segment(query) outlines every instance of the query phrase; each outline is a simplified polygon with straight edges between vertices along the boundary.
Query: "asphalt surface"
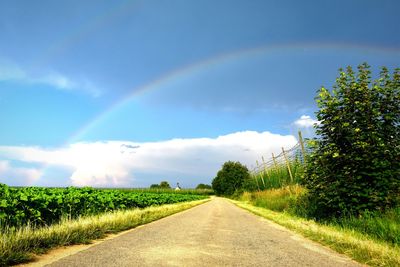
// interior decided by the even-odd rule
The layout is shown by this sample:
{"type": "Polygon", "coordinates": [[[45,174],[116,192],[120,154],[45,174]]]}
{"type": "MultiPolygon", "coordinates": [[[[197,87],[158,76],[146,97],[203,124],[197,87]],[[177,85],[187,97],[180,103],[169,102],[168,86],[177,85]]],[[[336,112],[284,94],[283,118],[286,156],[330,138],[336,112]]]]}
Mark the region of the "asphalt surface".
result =
{"type": "Polygon", "coordinates": [[[311,241],[305,239],[277,225],[239,208],[225,199],[216,198],[211,201],[186,211],[171,216],[146,225],[112,239],[110,239],[70,256],[61,259],[47,266],[167,266],[362,266],[347,258],[311,241]]]}

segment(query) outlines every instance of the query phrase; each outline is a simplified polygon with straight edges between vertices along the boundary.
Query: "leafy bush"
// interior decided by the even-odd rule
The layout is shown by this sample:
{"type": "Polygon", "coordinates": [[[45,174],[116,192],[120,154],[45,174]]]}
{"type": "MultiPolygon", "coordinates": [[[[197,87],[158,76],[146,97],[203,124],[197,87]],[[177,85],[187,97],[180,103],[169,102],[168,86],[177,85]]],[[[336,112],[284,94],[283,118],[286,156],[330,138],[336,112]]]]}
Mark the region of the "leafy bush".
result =
{"type": "Polygon", "coordinates": [[[237,191],[242,190],[243,186],[246,181],[250,180],[250,174],[246,166],[242,165],[240,162],[236,162],[228,161],[223,164],[222,169],[218,171],[217,176],[213,179],[212,183],[212,187],[217,195],[228,195],[226,196],[233,195],[237,191]]]}
{"type": "Polygon", "coordinates": [[[365,63],[358,67],[357,76],[349,66],[345,73],[342,69],[332,92],[322,87],[316,100],[319,107],[317,117],[320,122],[316,127],[316,132],[320,138],[314,141],[315,149],[309,158],[304,182],[309,192],[310,215],[317,218],[330,217],[338,217],[351,214],[357,215],[366,210],[375,211],[393,207],[399,202],[400,182],[400,70],[396,69],[391,77],[386,68],[382,68],[379,79],[371,82],[369,66],[365,63]]]}

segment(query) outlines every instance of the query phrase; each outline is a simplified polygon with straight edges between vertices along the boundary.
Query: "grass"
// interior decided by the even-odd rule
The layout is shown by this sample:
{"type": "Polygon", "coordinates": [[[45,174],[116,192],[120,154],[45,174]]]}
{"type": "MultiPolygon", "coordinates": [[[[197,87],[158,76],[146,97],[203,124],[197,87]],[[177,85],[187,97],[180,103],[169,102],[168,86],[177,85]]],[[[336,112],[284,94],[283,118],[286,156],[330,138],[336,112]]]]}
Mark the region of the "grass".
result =
{"type": "Polygon", "coordinates": [[[97,239],[103,237],[108,234],[130,229],[135,227],[176,213],[203,203],[210,199],[152,207],[142,209],[137,209],[118,211],[107,213],[100,215],[80,218],[76,220],[66,220],[57,224],[46,227],[35,229],[29,226],[16,230],[9,229],[1,233],[0,240],[0,266],[5,266],[34,260],[35,254],[43,253],[52,248],[68,245],[90,243],[91,240],[97,239]]]}
{"type": "Polygon", "coordinates": [[[232,201],[238,206],[248,210],[253,213],[275,222],[297,232],[310,239],[325,245],[358,261],[373,266],[400,266],[400,251],[399,246],[393,245],[383,242],[379,242],[373,239],[368,236],[354,230],[341,228],[330,225],[319,224],[315,221],[297,217],[284,212],[278,212],[254,206],[244,202],[232,201]]]}
{"type": "Polygon", "coordinates": [[[300,160],[299,157],[295,157],[293,160],[289,161],[289,165],[292,175],[291,179],[288,168],[285,161],[281,158],[276,165],[272,165],[267,167],[262,171],[256,174],[251,175],[256,180],[257,188],[261,190],[272,189],[276,188],[276,189],[284,187],[295,184],[299,182],[304,171],[304,166],[300,160]]]}
{"type": "Polygon", "coordinates": [[[258,207],[262,207],[276,211],[280,211],[289,210],[291,204],[293,204],[297,198],[299,196],[305,193],[305,189],[298,185],[287,186],[282,188],[251,192],[244,192],[240,198],[241,202],[242,201],[248,202],[258,207]]]}
{"type": "Polygon", "coordinates": [[[400,207],[398,207],[387,211],[383,213],[375,212],[376,213],[367,212],[358,217],[350,216],[352,217],[346,217],[329,222],[329,224],[341,229],[354,230],[366,234],[375,239],[379,241],[383,241],[400,247],[400,207]]]}
{"type": "Polygon", "coordinates": [[[383,213],[365,213],[361,216],[357,217],[346,217],[329,221],[321,222],[316,222],[297,215],[301,214],[305,214],[300,205],[296,205],[296,199],[306,193],[305,189],[297,185],[292,185],[278,189],[274,189],[256,192],[246,192],[241,196],[236,204],[254,213],[262,216],[297,232],[307,237],[330,247],[339,252],[347,255],[360,262],[375,266],[400,266],[400,208],[396,208],[383,213]]]}

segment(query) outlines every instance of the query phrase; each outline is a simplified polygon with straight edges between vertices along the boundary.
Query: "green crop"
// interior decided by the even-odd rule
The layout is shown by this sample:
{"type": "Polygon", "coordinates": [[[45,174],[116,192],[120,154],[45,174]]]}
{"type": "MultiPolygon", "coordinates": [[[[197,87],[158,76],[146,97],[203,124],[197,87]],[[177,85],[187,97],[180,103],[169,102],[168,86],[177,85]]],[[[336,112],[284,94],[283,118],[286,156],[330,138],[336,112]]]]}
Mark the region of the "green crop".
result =
{"type": "Polygon", "coordinates": [[[72,219],[83,216],[97,214],[110,211],[134,208],[142,208],[150,206],[166,204],[203,199],[206,196],[180,194],[164,193],[133,192],[114,189],[101,190],[87,187],[83,188],[67,187],[69,188],[42,188],[38,187],[12,188],[0,183],[0,228],[11,227],[20,227],[29,224],[33,226],[43,226],[52,224],[59,221],[64,218],[68,218],[72,219]]]}

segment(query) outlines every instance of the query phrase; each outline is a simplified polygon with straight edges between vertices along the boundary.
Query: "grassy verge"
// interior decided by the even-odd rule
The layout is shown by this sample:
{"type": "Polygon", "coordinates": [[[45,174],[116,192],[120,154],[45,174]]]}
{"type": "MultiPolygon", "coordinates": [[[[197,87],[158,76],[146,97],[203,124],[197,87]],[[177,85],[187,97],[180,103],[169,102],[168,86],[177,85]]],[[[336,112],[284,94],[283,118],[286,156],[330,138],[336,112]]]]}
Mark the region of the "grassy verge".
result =
{"type": "Polygon", "coordinates": [[[248,210],[255,214],[263,217],[297,232],[310,239],[316,241],[350,257],[359,262],[374,266],[400,266],[400,251],[399,246],[384,242],[380,242],[362,233],[351,229],[347,229],[328,225],[319,224],[312,220],[303,219],[285,212],[278,212],[267,209],[254,206],[243,201],[232,201],[238,206],[248,210]]]}
{"type": "Polygon", "coordinates": [[[290,209],[291,204],[293,204],[298,197],[305,193],[305,189],[298,185],[292,185],[280,188],[276,188],[262,191],[249,192],[245,192],[240,196],[240,200],[250,203],[256,206],[265,208],[276,211],[282,211],[290,209]]]}
{"type": "Polygon", "coordinates": [[[46,227],[35,229],[28,226],[18,230],[6,230],[0,234],[0,266],[10,265],[29,261],[34,259],[35,254],[43,253],[51,248],[68,245],[88,243],[92,240],[103,237],[107,234],[125,230],[159,219],[190,208],[208,201],[208,199],[203,200],[166,205],[146,208],[111,212],[100,215],[80,218],[76,220],[66,221],[46,227]]]}

